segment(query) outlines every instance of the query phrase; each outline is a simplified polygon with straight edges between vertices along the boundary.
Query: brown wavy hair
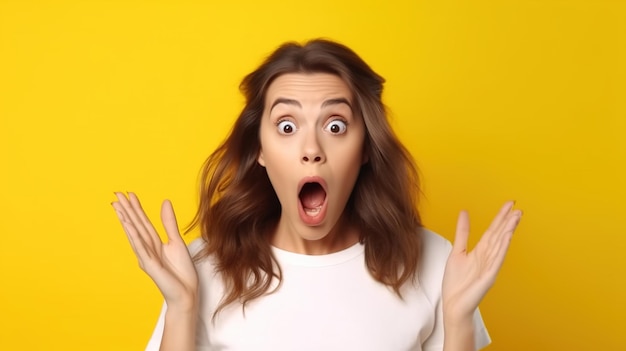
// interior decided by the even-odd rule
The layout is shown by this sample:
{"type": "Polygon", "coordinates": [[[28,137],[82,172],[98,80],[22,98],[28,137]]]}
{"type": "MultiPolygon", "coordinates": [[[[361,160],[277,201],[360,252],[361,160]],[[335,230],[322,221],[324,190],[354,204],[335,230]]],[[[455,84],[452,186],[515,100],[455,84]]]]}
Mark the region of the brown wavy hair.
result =
{"type": "Polygon", "coordinates": [[[240,88],[246,99],[245,105],[227,138],[204,163],[201,174],[201,187],[199,208],[189,228],[199,227],[206,246],[193,258],[197,261],[210,256],[225,283],[225,293],[212,318],[225,306],[238,301],[244,308],[249,301],[271,292],[272,280],[282,281],[281,269],[273,256],[269,240],[278,222],[281,212],[280,204],[264,168],[256,162],[261,148],[259,134],[266,94],[269,86],[278,76],[289,73],[328,73],[336,75],[345,81],[353,94],[355,113],[363,118],[366,129],[364,149],[369,161],[362,166],[346,208],[347,217],[360,232],[360,240],[365,246],[366,265],[374,279],[390,287],[399,295],[401,286],[409,280],[414,281],[420,256],[421,244],[421,223],[417,207],[419,188],[418,172],[411,156],[392,131],[382,100],[384,78],[377,74],[354,52],[344,45],[324,39],[315,39],[302,44],[292,42],[283,44],[268,57],[258,68],[243,79],[240,88]]]}

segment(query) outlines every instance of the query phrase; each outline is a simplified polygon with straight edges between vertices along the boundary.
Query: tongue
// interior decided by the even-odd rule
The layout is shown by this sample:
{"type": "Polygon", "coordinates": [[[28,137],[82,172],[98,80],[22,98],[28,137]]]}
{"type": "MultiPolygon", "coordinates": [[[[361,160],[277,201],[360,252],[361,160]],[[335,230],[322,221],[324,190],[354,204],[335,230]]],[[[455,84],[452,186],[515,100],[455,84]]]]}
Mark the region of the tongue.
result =
{"type": "Polygon", "coordinates": [[[303,208],[313,209],[321,206],[324,201],[326,195],[324,190],[319,184],[315,183],[309,183],[304,186],[300,194],[300,198],[303,208]]]}

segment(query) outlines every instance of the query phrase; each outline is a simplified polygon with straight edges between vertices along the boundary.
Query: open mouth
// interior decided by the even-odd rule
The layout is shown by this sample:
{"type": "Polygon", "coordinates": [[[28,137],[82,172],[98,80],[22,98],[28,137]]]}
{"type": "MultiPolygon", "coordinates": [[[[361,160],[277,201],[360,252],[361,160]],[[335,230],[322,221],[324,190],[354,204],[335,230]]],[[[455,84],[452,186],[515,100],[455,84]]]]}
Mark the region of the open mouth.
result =
{"type": "Polygon", "coordinates": [[[324,188],[320,183],[316,182],[306,182],[302,187],[299,193],[299,198],[303,209],[306,215],[313,217],[317,216],[321,211],[323,205],[326,198],[326,192],[324,188]]]}

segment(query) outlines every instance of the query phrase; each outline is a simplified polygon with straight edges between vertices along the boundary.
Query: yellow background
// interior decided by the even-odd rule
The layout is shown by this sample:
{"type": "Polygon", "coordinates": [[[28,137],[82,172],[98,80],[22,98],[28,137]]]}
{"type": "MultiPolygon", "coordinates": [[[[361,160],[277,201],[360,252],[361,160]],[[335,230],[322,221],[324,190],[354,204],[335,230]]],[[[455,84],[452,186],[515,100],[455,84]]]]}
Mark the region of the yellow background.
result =
{"type": "Polygon", "coordinates": [[[202,161],[225,136],[243,101],[236,88],[241,78],[282,41],[329,37],[351,46],[388,80],[385,97],[400,135],[418,161],[423,177],[425,198],[421,205],[426,225],[451,239],[459,209],[469,208],[476,239],[504,200],[513,198],[526,213],[497,283],[481,307],[494,342],[488,350],[615,350],[625,346],[626,194],[626,4],[622,1],[452,1],[247,1],[0,1],[0,19],[0,350],[137,350],[144,347],[159,312],[161,297],[149,278],[141,272],[110,205],[115,190],[137,191],[155,221],[162,198],[172,199],[182,224],[191,219],[196,203],[196,176],[202,161]]]}

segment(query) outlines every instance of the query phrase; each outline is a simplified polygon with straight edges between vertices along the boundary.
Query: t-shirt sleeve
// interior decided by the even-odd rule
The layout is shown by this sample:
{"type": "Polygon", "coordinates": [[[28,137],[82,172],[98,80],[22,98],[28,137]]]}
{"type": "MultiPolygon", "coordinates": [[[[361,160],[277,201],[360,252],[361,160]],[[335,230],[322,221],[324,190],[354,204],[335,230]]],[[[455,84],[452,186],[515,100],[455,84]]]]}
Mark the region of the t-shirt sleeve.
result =
{"type": "MultiPolygon", "coordinates": [[[[444,331],[441,295],[441,284],[443,280],[443,275],[449,254],[452,248],[450,242],[437,234],[426,230],[424,238],[425,252],[424,251],[425,262],[425,271],[422,272],[425,279],[421,282],[428,286],[429,294],[435,307],[435,318],[432,332],[422,345],[422,351],[440,351],[443,349],[444,337],[444,331]],[[430,288],[436,285],[436,290],[430,288]]],[[[481,350],[490,344],[491,340],[484,323],[479,309],[477,308],[474,313],[473,318],[474,330],[475,350],[481,350]]]]}
{"type": "Polygon", "coordinates": [[[486,328],[484,323],[480,312],[478,308],[477,308],[474,314],[473,318],[474,322],[475,342],[476,350],[481,350],[487,346],[491,343],[491,339],[486,328]]]}

